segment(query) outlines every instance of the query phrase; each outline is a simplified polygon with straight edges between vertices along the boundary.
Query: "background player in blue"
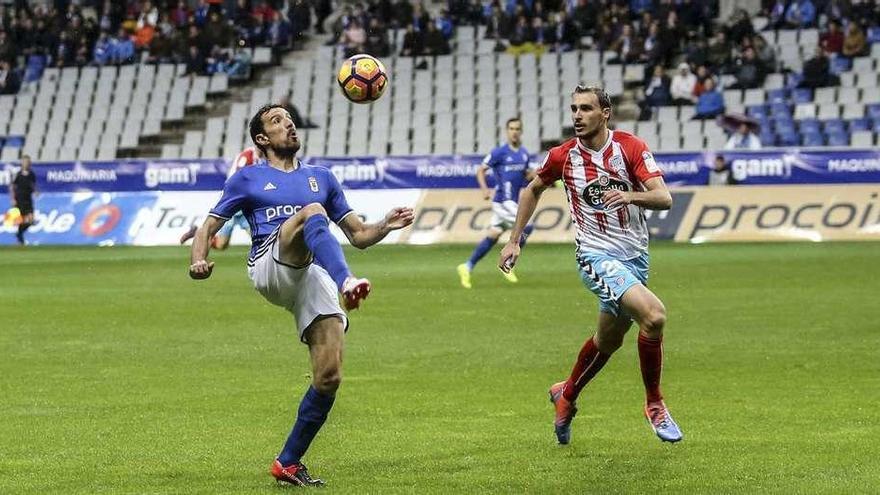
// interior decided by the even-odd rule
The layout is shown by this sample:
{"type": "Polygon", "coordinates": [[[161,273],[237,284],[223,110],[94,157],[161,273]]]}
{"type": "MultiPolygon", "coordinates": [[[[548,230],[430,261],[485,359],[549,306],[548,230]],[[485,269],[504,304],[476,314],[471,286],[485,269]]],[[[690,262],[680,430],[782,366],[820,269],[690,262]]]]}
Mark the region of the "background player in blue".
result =
{"type": "MultiPolygon", "coordinates": [[[[491,249],[497,242],[502,233],[511,229],[515,223],[520,190],[534,178],[534,171],[529,165],[531,160],[528,151],[521,146],[522,122],[519,118],[511,118],[506,122],[507,143],[495,148],[484,158],[482,166],[477,171],[477,180],[485,200],[491,199],[493,215],[485,238],[477,245],[468,261],[457,266],[461,284],[465,288],[472,288],[471,273],[474,267],[491,249]],[[493,173],[495,181],[494,197],[486,182],[486,174],[490,169],[493,173]]],[[[531,224],[526,227],[520,240],[520,246],[524,245],[533,228],[531,224]]],[[[501,274],[510,282],[517,282],[517,276],[512,271],[501,274]]]]}
{"type": "Polygon", "coordinates": [[[347,316],[339,304],[340,293],[347,310],[355,309],[371,290],[369,281],[354,277],[347,264],[341,247],[328,228],[331,220],[341,228],[353,246],[363,249],[377,243],[393,230],[406,227],[414,221],[411,208],[393,208],[380,223],[366,224],[350,208],[340,185],[330,170],[301,163],[295,156],[301,146],[290,114],[281,105],[266,105],[257,112],[250,124],[250,136],[268,161],[244,168],[227,180],[221,198],[195,236],[191,253],[190,276],[196,280],[210,277],[214,264],[207,257],[212,236],[240,209],[248,220],[252,237],[252,247],[247,263],[249,276],[255,287],[268,301],[293,313],[301,340],[309,346],[313,380],[300,404],[295,424],[280,453],[273,463],[270,472],[277,480],[299,485],[319,485],[324,483],[310,476],[300,460],[327,417],[340,384],[344,335],[348,325],[347,316]]]}

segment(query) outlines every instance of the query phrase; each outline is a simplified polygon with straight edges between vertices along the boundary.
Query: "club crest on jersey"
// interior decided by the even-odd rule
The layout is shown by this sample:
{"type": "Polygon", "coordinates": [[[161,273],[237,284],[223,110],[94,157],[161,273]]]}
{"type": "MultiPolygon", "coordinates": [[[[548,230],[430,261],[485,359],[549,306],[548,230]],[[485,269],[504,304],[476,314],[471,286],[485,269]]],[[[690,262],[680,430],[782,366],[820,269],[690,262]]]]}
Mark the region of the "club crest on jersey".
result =
{"type": "Polygon", "coordinates": [[[319,192],[319,189],[317,181],[315,177],[309,177],[308,180],[309,186],[311,191],[316,193],[319,192]]]}
{"type": "Polygon", "coordinates": [[[625,172],[625,166],[622,157],[619,155],[613,155],[610,160],[610,166],[621,175],[625,172]]]}
{"type": "Polygon", "coordinates": [[[605,210],[605,206],[602,200],[603,195],[608,191],[613,190],[624,191],[628,191],[629,187],[627,183],[607,175],[600,175],[599,177],[588,182],[583,192],[583,200],[592,208],[598,210],[605,210]]]}

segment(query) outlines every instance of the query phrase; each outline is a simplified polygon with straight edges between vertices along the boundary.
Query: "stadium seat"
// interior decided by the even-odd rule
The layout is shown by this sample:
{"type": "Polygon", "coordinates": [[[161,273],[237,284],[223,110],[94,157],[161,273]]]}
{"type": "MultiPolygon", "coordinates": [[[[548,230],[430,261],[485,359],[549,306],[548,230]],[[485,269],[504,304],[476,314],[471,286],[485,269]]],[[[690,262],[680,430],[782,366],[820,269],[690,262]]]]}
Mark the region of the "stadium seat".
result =
{"type": "Polygon", "coordinates": [[[874,146],[874,135],[872,131],[868,130],[860,130],[852,133],[851,138],[851,145],[854,147],[861,147],[868,148],[874,146]]]}
{"type": "Polygon", "coordinates": [[[812,133],[821,134],[821,125],[819,121],[813,118],[809,119],[802,120],[798,122],[799,126],[799,132],[804,134],[808,133],[812,133]]]}
{"type": "Polygon", "coordinates": [[[830,68],[830,72],[834,74],[839,74],[849,70],[852,68],[852,60],[844,57],[836,57],[831,60],[830,68]]]}
{"type": "Polygon", "coordinates": [[[845,125],[842,120],[838,119],[831,119],[823,122],[823,126],[825,134],[838,133],[845,133],[845,125]]]}
{"type": "Polygon", "coordinates": [[[806,146],[815,147],[824,146],[824,139],[821,133],[808,132],[803,134],[802,135],[801,145],[806,146]]]}
{"type": "Polygon", "coordinates": [[[838,147],[849,146],[849,136],[844,132],[839,133],[835,132],[827,135],[827,142],[828,146],[836,146],[838,147]]]}
{"type": "Polygon", "coordinates": [[[850,120],[849,125],[849,132],[852,133],[859,131],[871,131],[871,122],[869,118],[865,117],[861,117],[850,120]]]}

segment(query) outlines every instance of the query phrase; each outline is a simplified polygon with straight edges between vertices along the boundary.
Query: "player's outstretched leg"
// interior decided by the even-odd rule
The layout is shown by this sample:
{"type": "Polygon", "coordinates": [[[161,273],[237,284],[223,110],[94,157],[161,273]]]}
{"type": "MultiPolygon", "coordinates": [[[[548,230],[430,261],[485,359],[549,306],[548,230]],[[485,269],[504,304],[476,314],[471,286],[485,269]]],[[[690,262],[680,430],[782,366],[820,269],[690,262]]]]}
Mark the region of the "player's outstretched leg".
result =
{"type": "Polygon", "coordinates": [[[326,420],[335,400],[335,395],[341,382],[341,368],[344,328],[341,320],[336,316],[319,317],[306,331],[305,335],[309,346],[313,370],[313,381],[304,396],[300,404],[295,424],[281,452],[271,466],[270,472],[277,480],[301,486],[317,486],[325,484],[322,480],[311,477],[301,459],[326,420]]]}
{"type": "Polygon", "coordinates": [[[618,317],[606,312],[600,312],[599,319],[599,327],[597,333],[586,341],[582,347],[570,375],[567,380],[553,385],[550,389],[550,398],[555,408],[554,427],[557,439],[560,444],[569,444],[571,435],[571,423],[577,412],[576,401],[584,387],[589,383],[608,361],[613,353],[620,347],[623,338],[631,323],[628,317],[618,317]]]}
{"type": "Polygon", "coordinates": [[[676,442],[681,440],[683,436],[679,427],[670,414],[664,401],[660,386],[663,357],[662,339],[666,318],[665,308],[660,300],[646,287],[639,285],[628,290],[621,300],[639,324],[638,350],[642,377],[646,392],[645,416],[657,436],[663,441],[676,442]]]}
{"type": "Polygon", "coordinates": [[[463,287],[469,289],[472,287],[471,280],[471,272],[476,264],[486,255],[497,242],[500,231],[496,232],[493,230],[476,246],[468,261],[457,266],[457,271],[460,278],[460,282],[463,287]]]}
{"type": "Polygon", "coordinates": [[[371,290],[370,282],[366,279],[354,277],[347,264],[342,248],[329,229],[329,219],[323,206],[316,202],[305,206],[295,215],[287,219],[281,228],[281,246],[282,261],[295,266],[301,266],[307,264],[311,255],[328,272],[343,297],[344,306],[348,310],[357,309],[361,301],[367,297],[371,290]]]}

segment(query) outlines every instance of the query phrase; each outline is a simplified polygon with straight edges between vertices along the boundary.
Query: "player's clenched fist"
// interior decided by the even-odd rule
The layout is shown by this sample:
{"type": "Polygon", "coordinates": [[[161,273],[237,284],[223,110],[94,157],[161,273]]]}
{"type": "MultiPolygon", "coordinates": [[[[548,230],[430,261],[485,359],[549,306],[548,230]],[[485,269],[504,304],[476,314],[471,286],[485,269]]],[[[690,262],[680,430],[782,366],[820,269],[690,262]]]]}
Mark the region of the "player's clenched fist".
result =
{"type": "Polygon", "coordinates": [[[195,262],[190,265],[189,272],[190,278],[198,280],[209,278],[211,274],[214,266],[214,262],[209,262],[205,260],[201,260],[195,262]]]}
{"type": "Polygon", "coordinates": [[[499,259],[499,263],[498,267],[505,273],[509,273],[515,265],[521,252],[520,246],[516,243],[512,243],[508,242],[503,248],[499,259]]]}

